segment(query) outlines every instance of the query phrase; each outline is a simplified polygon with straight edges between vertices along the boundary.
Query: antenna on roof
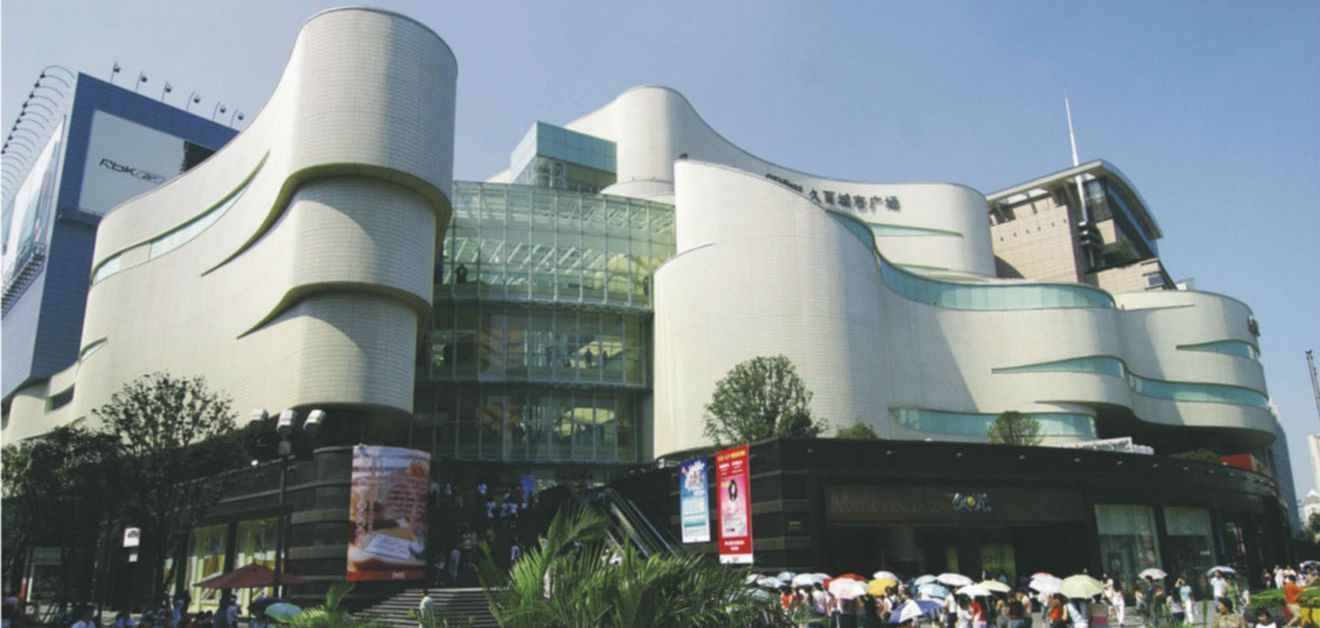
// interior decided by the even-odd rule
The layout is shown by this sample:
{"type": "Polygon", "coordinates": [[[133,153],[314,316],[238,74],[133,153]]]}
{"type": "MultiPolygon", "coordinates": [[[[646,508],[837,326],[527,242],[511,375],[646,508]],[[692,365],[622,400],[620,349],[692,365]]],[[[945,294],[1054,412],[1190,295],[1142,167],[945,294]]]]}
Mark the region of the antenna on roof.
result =
{"type": "MultiPolygon", "coordinates": [[[[1088,230],[1094,228],[1086,204],[1086,196],[1082,177],[1079,173],[1074,179],[1079,203],[1081,218],[1079,228],[1088,230]]],[[[1065,89],[1065,108],[1072,154],[1072,160],[1074,168],[1080,165],[1073,123],[1071,114],[1070,101],[1065,89]]],[[[1088,271],[1095,267],[1095,259],[1094,252],[1090,246],[1085,246],[1088,264],[1088,271]]]]}

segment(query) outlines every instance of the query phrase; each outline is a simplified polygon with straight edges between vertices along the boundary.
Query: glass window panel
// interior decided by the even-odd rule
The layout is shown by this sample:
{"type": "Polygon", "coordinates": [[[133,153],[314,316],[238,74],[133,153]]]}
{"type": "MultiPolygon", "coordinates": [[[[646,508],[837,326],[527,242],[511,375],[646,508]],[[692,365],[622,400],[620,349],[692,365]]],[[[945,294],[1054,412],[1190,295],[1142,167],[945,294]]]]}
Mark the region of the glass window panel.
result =
{"type": "Polygon", "coordinates": [[[480,447],[480,457],[485,460],[500,460],[505,459],[505,450],[507,443],[506,407],[508,403],[507,395],[497,394],[485,394],[483,398],[482,404],[478,409],[478,416],[480,447]]]}
{"type": "Polygon", "coordinates": [[[617,436],[616,456],[620,462],[633,462],[638,459],[636,438],[637,432],[636,421],[634,415],[634,406],[631,395],[621,395],[617,401],[615,421],[617,436]]]}
{"type": "Polygon", "coordinates": [[[454,347],[452,353],[454,358],[455,372],[456,377],[474,377],[478,369],[478,319],[477,310],[470,308],[461,308],[455,311],[453,321],[454,347]]]}
{"type": "Polygon", "coordinates": [[[1100,544],[1100,553],[1104,570],[1112,576],[1131,582],[1141,581],[1137,574],[1145,569],[1162,565],[1153,511],[1150,507],[1140,506],[1097,504],[1094,508],[1100,544]]]}
{"type": "Polygon", "coordinates": [[[478,397],[472,390],[464,389],[457,396],[457,427],[458,439],[456,455],[461,459],[473,459],[477,457],[479,437],[478,426],[478,397]]]}

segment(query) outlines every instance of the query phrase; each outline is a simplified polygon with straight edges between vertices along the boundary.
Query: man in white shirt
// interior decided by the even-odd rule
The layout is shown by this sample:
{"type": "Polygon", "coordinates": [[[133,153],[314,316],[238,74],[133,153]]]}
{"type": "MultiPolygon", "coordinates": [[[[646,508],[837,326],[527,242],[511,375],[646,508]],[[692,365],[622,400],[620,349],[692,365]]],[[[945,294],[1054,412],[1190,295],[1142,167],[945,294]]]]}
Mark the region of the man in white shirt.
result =
{"type": "Polygon", "coordinates": [[[418,628],[425,628],[430,624],[434,614],[434,601],[429,594],[429,590],[424,589],[422,598],[419,603],[418,612],[418,628]]]}
{"type": "Polygon", "coordinates": [[[1225,596],[1227,587],[1227,582],[1220,571],[1215,571],[1211,579],[1211,583],[1214,597],[1216,601],[1225,596]]]}

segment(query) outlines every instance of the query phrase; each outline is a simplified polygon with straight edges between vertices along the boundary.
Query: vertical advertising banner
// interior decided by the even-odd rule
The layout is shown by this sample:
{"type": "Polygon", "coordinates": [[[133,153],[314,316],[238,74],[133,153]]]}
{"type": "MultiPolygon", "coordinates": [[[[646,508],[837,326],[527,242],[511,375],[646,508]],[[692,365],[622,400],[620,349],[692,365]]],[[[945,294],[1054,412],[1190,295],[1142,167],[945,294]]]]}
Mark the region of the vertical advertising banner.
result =
{"type": "Polygon", "coordinates": [[[720,529],[719,540],[720,562],[728,564],[753,564],[753,551],[750,506],[748,445],[742,445],[716,453],[716,466],[720,529]]]}
{"type": "Polygon", "coordinates": [[[352,461],[350,504],[351,536],[348,547],[346,580],[353,581],[393,580],[424,580],[426,570],[425,547],[428,526],[427,513],[430,478],[430,454],[422,451],[392,447],[358,445],[354,450],[352,461]]]}
{"type": "Polygon", "coordinates": [[[683,462],[679,467],[681,525],[683,543],[695,543],[711,541],[710,528],[709,503],[707,485],[708,481],[707,464],[705,456],[683,462]]]}

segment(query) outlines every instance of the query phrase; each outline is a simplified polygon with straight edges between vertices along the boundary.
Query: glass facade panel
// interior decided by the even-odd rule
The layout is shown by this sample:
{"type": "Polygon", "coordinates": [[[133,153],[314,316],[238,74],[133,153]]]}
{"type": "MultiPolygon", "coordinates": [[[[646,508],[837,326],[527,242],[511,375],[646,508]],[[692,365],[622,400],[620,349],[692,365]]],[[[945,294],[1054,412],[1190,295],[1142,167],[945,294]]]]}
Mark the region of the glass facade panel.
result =
{"type": "Polygon", "coordinates": [[[1160,550],[1153,510],[1146,506],[1099,504],[1094,506],[1103,570],[1112,576],[1128,582],[1139,582],[1137,574],[1144,569],[1161,566],[1160,550]]]}
{"type": "MultiPolygon", "coordinates": [[[[940,434],[970,436],[986,436],[990,425],[997,418],[998,414],[966,413],[947,412],[915,408],[896,408],[890,411],[896,423],[909,429],[940,434]]],[[[1083,414],[1063,413],[1029,413],[1031,417],[1036,418],[1040,423],[1042,436],[1065,436],[1083,438],[1096,438],[1094,418],[1083,414]]]]}
{"type": "Polygon", "coordinates": [[[1259,408],[1268,408],[1268,398],[1263,394],[1253,390],[1227,385],[1218,384],[1164,381],[1142,377],[1129,372],[1127,376],[1128,383],[1135,393],[1150,397],[1178,401],[1225,403],[1253,406],[1259,408]]]}
{"type": "MultiPolygon", "coordinates": [[[[273,569],[274,565],[277,532],[277,518],[271,517],[263,519],[243,521],[238,522],[236,532],[236,567],[242,567],[254,563],[273,569]]],[[[235,591],[242,608],[248,608],[252,600],[263,596],[274,595],[274,587],[253,589],[239,589],[235,591]]]]}
{"type": "Polygon", "coordinates": [[[1208,509],[1170,506],[1164,508],[1165,527],[1168,546],[1165,553],[1170,566],[1169,570],[1174,573],[1189,572],[1202,573],[1216,564],[1213,552],[1213,539],[1210,515],[1208,509]]]}
{"type": "Polygon", "coordinates": [[[635,414],[648,389],[651,273],[674,253],[673,207],[667,204],[557,189],[498,184],[457,182],[454,191],[455,206],[438,273],[427,369],[418,369],[413,446],[431,449],[436,455],[466,460],[513,460],[617,463],[637,460],[635,414]]]}
{"type": "Polygon", "coordinates": [[[996,373],[1049,372],[1054,371],[1092,373],[1123,377],[1125,372],[1123,364],[1119,359],[1109,356],[1091,356],[1093,357],[1076,358],[1021,366],[992,369],[996,373]]]}
{"type": "MultiPolygon", "coordinates": [[[[225,549],[227,541],[227,526],[223,524],[194,528],[190,540],[186,582],[191,583],[200,581],[219,575],[223,572],[225,549]]],[[[192,601],[190,611],[214,610],[218,609],[220,590],[191,587],[192,601]]]]}
{"type": "Polygon", "coordinates": [[[1183,350],[1217,352],[1255,360],[1259,359],[1259,352],[1256,347],[1247,342],[1235,340],[1224,340],[1212,342],[1184,345],[1179,345],[1176,349],[1183,350]]]}

